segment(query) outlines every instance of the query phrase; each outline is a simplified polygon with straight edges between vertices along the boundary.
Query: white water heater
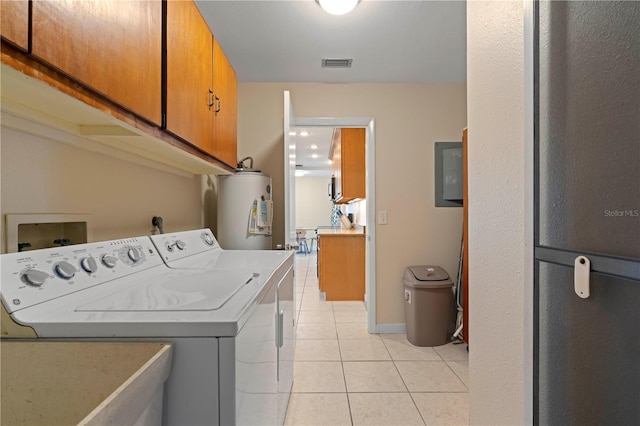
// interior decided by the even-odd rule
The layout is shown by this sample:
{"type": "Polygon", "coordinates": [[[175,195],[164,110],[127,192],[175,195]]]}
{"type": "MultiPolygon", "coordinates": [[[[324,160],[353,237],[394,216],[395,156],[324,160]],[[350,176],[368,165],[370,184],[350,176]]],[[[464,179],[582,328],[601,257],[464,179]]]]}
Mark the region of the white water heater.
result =
{"type": "Polygon", "coordinates": [[[220,245],[223,249],[243,249],[270,250],[272,246],[272,223],[273,213],[271,177],[257,171],[240,171],[233,175],[218,176],[218,197],[217,238],[220,245]]]}

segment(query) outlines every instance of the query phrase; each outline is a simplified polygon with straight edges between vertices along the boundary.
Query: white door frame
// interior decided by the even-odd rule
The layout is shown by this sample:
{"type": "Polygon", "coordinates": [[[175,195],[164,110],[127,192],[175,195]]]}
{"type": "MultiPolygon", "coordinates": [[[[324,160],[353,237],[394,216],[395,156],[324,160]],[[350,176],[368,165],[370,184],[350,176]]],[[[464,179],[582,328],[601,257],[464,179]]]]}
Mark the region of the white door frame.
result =
{"type": "Polygon", "coordinates": [[[535,13],[533,0],[524,0],[524,90],[524,146],[525,150],[524,167],[525,210],[524,223],[525,227],[524,268],[524,295],[523,299],[524,329],[523,335],[524,339],[523,392],[523,420],[525,424],[533,424],[534,378],[534,298],[534,173],[534,148],[535,104],[534,85],[535,71],[534,66],[535,44],[535,13]]]}
{"type": "MultiPolygon", "coordinates": [[[[367,204],[366,221],[366,248],[365,299],[367,303],[368,321],[368,332],[377,334],[376,307],[376,264],[375,257],[376,249],[375,240],[376,218],[375,187],[375,122],[374,117],[295,117],[290,124],[293,127],[328,127],[366,128],[365,142],[366,148],[366,200],[367,204]]],[[[284,195],[288,199],[288,193],[284,195]]]]}

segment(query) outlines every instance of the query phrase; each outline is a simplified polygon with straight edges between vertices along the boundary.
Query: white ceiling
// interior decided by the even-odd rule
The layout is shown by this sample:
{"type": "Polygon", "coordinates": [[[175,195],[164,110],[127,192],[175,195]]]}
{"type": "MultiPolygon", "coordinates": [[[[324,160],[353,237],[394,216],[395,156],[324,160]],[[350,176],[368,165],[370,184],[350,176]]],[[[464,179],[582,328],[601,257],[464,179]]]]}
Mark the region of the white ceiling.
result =
{"type": "Polygon", "coordinates": [[[297,127],[293,129],[297,135],[290,135],[292,141],[296,143],[296,169],[304,171],[306,176],[313,177],[329,177],[331,174],[331,164],[329,161],[329,151],[332,137],[333,129],[329,127],[297,127]],[[308,136],[302,136],[300,132],[307,132],[308,136]]]}
{"type": "MultiPolygon", "coordinates": [[[[418,82],[425,83],[464,82],[466,78],[466,2],[459,0],[442,1],[378,0],[361,0],[354,12],[341,16],[329,15],[321,9],[315,0],[239,0],[231,1],[209,0],[196,0],[199,9],[235,69],[239,82],[418,82]],[[350,58],[354,60],[350,69],[321,69],[321,58],[350,58]]],[[[305,138],[305,144],[318,144],[323,157],[328,157],[330,136],[317,138],[305,138]]],[[[312,163],[303,157],[296,163],[308,165],[312,163]]],[[[305,148],[298,146],[298,156],[302,155],[305,148]]]]}

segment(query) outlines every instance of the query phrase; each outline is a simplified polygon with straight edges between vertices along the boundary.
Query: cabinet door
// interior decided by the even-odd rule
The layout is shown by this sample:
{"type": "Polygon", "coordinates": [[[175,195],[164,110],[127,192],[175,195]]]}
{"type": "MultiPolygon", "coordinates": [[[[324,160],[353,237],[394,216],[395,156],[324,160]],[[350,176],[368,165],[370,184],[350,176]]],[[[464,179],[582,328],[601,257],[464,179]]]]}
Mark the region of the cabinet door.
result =
{"type": "Polygon", "coordinates": [[[75,79],[105,95],[115,102],[156,124],[161,124],[161,68],[162,46],[162,3],[157,1],[101,1],[79,0],[32,1],[32,53],[49,64],[75,79]]]}
{"type": "Polygon", "coordinates": [[[341,140],[342,158],[341,162],[342,174],[342,195],[345,200],[361,199],[366,198],[365,171],[365,128],[343,128],[341,131],[341,140]]]}
{"type": "Polygon", "coordinates": [[[213,123],[213,94],[212,87],[213,65],[212,61],[213,37],[207,25],[193,1],[172,0],[167,2],[167,104],[166,129],[207,152],[212,153],[213,123]]]}
{"type": "Polygon", "coordinates": [[[16,46],[26,51],[28,50],[28,23],[29,15],[28,10],[29,4],[28,0],[14,0],[12,1],[0,1],[0,31],[2,38],[10,42],[16,46]]]}
{"type": "Polygon", "coordinates": [[[320,290],[326,293],[326,301],[364,300],[365,284],[365,237],[361,236],[335,236],[323,237],[319,255],[319,282],[320,290]]]}
{"type": "Polygon", "coordinates": [[[215,157],[234,168],[237,164],[237,78],[234,70],[223,51],[218,43],[217,39],[214,38],[213,56],[214,60],[213,83],[213,90],[216,97],[214,130],[213,153],[215,157]]]}

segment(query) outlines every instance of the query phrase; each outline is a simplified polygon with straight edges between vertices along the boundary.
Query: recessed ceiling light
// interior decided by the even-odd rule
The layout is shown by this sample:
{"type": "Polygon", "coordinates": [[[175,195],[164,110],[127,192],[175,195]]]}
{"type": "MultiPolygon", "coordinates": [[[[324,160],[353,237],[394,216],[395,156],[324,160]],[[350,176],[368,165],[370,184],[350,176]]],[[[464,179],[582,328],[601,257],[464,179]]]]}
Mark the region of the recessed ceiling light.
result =
{"type": "Polygon", "coordinates": [[[296,136],[296,132],[294,131],[290,131],[289,134],[289,136],[296,136]]]}
{"type": "Polygon", "coordinates": [[[332,160],[328,160],[327,163],[331,165],[333,162],[332,160]]]}
{"type": "Polygon", "coordinates": [[[294,150],[296,146],[295,145],[295,144],[290,144],[289,147],[289,149],[293,150],[293,148],[294,150]]]}
{"type": "Polygon", "coordinates": [[[310,146],[310,149],[314,150],[318,149],[318,146],[314,144],[310,146]]]}
{"type": "Polygon", "coordinates": [[[295,159],[296,158],[295,154],[290,154],[289,157],[291,159],[295,159]]]}
{"type": "Polygon", "coordinates": [[[308,172],[304,170],[296,170],[295,172],[295,176],[298,177],[300,177],[304,176],[309,173],[308,172]]]}
{"type": "Polygon", "coordinates": [[[298,134],[301,136],[305,137],[310,135],[311,133],[307,131],[302,131],[298,134]]]}
{"type": "Polygon", "coordinates": [[[315,153],[310,156],[315,159],[316,158],[318,158],[318,154],[315,154],[315,153]]]}

